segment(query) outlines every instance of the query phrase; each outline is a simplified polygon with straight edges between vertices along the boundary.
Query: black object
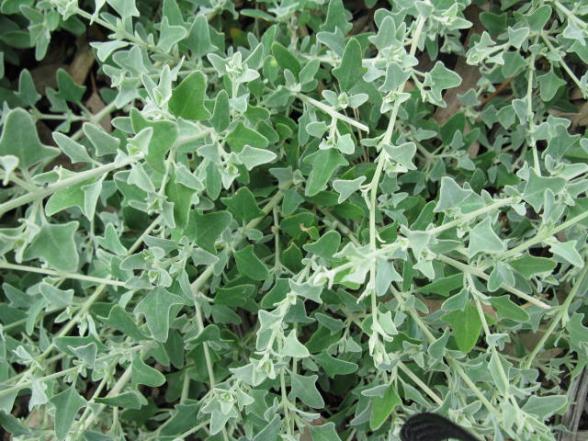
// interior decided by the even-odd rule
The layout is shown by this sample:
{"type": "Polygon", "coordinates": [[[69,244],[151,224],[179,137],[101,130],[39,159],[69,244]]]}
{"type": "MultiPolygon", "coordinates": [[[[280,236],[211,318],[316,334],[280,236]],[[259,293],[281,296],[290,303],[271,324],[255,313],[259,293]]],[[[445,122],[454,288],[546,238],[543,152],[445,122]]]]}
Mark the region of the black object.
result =
{"type": "Polygon", "coordinates": [[[462,441],[480,441],[464,429],[446,418],[436,414],[430,413],[421,413],[412,416],[406,421],[401,430],[400,435],[402,441],[442,441],[450,439],[454,439],[462,441]]]}

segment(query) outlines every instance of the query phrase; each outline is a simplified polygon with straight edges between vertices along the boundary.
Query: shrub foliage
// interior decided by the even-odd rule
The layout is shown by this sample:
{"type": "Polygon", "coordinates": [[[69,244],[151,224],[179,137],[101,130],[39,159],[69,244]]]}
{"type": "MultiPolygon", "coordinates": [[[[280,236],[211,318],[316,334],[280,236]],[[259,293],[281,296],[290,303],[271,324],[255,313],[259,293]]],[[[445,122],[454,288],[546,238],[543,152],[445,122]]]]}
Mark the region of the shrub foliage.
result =
{"type": "Polygon", "coordinates": [[[291,0],[236,1],[218,0],[3,0],[0,5],[0,97],[1,101],[0,189],[0,424],[18,440],[170,440],[190,439],[276,441],[396,440],[404,419],[419,411],[439,412],[467,427],[481,439],[554,440],[575,404],[568,391],[588,361],[587,301],[588,156],[587,117],[588,4],[574,0],[397,0],[393,1],[291,0]]]}

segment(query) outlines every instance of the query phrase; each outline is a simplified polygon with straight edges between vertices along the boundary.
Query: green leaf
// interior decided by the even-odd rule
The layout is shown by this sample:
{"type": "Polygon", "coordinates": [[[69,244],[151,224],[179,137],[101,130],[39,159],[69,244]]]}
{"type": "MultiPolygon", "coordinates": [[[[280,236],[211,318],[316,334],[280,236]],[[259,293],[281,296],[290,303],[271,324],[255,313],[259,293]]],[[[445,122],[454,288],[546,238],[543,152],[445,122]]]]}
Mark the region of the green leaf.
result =
{"type": "Polygon", "coordinates": [[[522,408],[522,410],[537,417],[542,421],[557,413],[565,409],[568,403],[567,396],[563,395],[541,396],[532,395],[522,408]]]}
{"type": "Polygon", "coordinates": [[[102,398],[98,397],[95,401],[99,403],[114,407],[119,407],[125,409],[140,409],[148,403],[143,395],[136,391],[128,391],[115,396],[102,398]]]}
{"type": "Polygon", "coordinates": [[[422,287],[418,288],[418,291],[424,294],[430,294],[439,295],[445,297],[449,296],[451,293],[460,289],[463,287],[463,274],[459,273],[450,276],[442,277],[422,287]]]}
{"type": "Polygon", "coordinates": [[[41,98],[37,91],[32,77],[28,69],[23,69],[20,74],[19,79],[19,85],[18,92],[14,94],[19,98],[23,105],[31,107],[35,105],[41,98]]]}
{"type": "Polygon", "coordinates": [[[394,385],[390,384],[386,389],[382,397],[378,396],[372,398],[371,403],[371,411],[369,424],[371,430],[376,430],[382,426],[382,425],[398,405],[402,404],[402,401],[399,396],[394,385]]]}
{"type": "Polygon", "coordinates": [[[109,5],[113,7],[114,10],[118,13],[120,17],[124,19],[132,17],[139,17],[140,13],[136,7],[135,0],[106,0],[109,5]]]}
{"type": "Polygon", "coordinates": [[[348,165],[347,161],[339,151],[334,149],[329,149],[327,150],[320,150],[312,154],[305,158],[305,162],[312,166],[305,189],[305,196],[314,196],[326,188],[329,181],[339,166],[348,165]]]}
{"type": "Polygon", "coordinates": [[[493,230],[490,218],[488,217],[476,225],[470,232],[469,237],[468,254],[470,258],[481,252],[492,254],[499,254],[506,251],[506,246],[504,243],[493,230]]]}
{"type": "Polygon", "coordinates": [[[230,122],[230,114],[229,97],[227,92],[223,89],[217,94],[216,98],[213,113],[210,121],[213,127],[219,132],[223,131],[229,126],[230,122]]]}
{"type": "Polygon", "coordinates": [[[314,425],[310,425],[310,430],[312,437],[312,441],[341,441],[341,440],[336,431],[335,423],[330,422],[319,426],[314,425]]]}
{"type": "Polygon", "coordinates": [[[509,386],[508,379],[503,377],[501,374],[501,368],[506,372],[508,372],[506,368],[502,363],[497,351],[492,351],[488,365],[488,370],[494,381],[494,384],[498,390],[500,394],[504,395],[509,391],[509,386]]]}
{"type": "Polygon", "coordinates": [[[339,197],[337,201],[338,204],[342,204],[346,200],[355,192],[361,188],[361,186],[366,179],[365,175],[352,180],[334,180],[332,185],[334,190],[339,193],[339,197]]]}
{"type": "Polygon", "coordinates": [[[81,210],[84,204],[84,192],[82,188],[86,183],[82,183],[71,187],[67,187],[52,194],[47,201],[45,208],[45,212],[47,216],[52,216],[57,213],[66,209],[77,206],[81,210]]]}
{"type": "Polygon", "coordinates": [[[262,281],[268,277],[269,272],[267,266],[254,254],[253,245],[247,245],[247,246],[235,252],[234,256],[238,271],[243,275],[253,280],[262,281]]]}
{"type": "Polygon", "coordinates": [[[333,356],[326,352],[322,352],[317,355],[313,357],[324,370],[327,375],[332,378],[338,375],[349,375],[355,373],[358,369],[358,364],[340,359],[333,356]]]}
{"type": "Polygon", "coordinates": [[[18,108],[9,111],[4,120],[4,125],[0,139],[0,156],[13,155],[19,159],[19,169],[26,169],[40,162],[51,159],[59,154],[59,150],[55,148],[44,145],[40,142],[34,122],[29,113],[22,109],[18,108]]]}
{"type": "Polygon", "coordinates": [[[393,262],[383,258],[376,258],[376,270],[375,290],[377,295],[381,296],[386,294],[392,282],[400,282],[403,280],[402,277],[396,270],[393,262]]]}
{"type": "Polygon", "coordinates": [[[577,242],[576,240],[572,240],[564,242],[560,242],[554,238],[546,242],[549,244],[550,250],[553,254],[559,257],[565,261],[579,268],[583,267],[585,263],[583,258],[576,248],[577,242]]]}
{"type": "Polygon", "coordinates": [[[563,178],[555,177],[545,177],[537,175],[535,171],[531,168],[529,178],[522,196],[525,201],[531,205],[536,212],[540,211],[543,205],[545,192],[549,189],[555,194],[558,194],[565,188],[566,182],[563,178]]]}
{"type": "Polygon", "coordinates": [[[183,229],[188,224],[190,216],[190,211],[192,207],[192,199],[195,191],[179,183],[174,175],[174,179],[170,179],[165,189],[165,192],[168,199],[173,205],[173,210],[175,225],[183,229]]]}
{"type": "Polygon", "coordinates": [[[134,355],[132,363],[132,376],[131,378],[134,385],[144,385],[150,387],[159,387],[166,383],[166,377],[160,372],[144,363],[139,355],[134,355]]]}
{"type": "Polygon", "coordinates": [[[260,431],[253,437],[253,441],[276,441],[280,439],[279,435],[281,424],[281,420],[279,416],[275,415],[271,421],[260,431]]]}
{"type": "Polygon", "coordinates": [[[352,25],[349,21],[352,17],[350,12],[346,10],[342,0],[330,0],[327,10],[327,15],[325,21],[321,27],[321,31],[332,32],[338,29],[345,35],[350,29],[351,31],[352,25]]]}
{"type": "Polygon", "coordinates": [[[526,20],[530,28],[530,32],[538,33],[542,31],[544,27],[548,22],[551,16],[552,12],[551,6],[547,5],[542,5],[536,9],[530,14],[526,16],[526,20]]]}
{"type": "Polygon", "coordinates": [[[111,309],[108,316],[105,320],[105,322],[108,326],[121,332],[125,335],[137,341],[143,340],[146,338],[137,325],[129,313],[124,310],[121,305],[114,305],[111,309]]]}
{"type": "Polygon", "coordinates": [[[190,239],[194,241],[197,245],[210,252],[215,253],[215,243],[222,233],[230,224],[232,220],[231,214],[226,211],[220,211],[204,214],[200,214],[195,211],[191,212],[189,222],[184,233],[190,239]]]}
{"type": "Polygon", "coordinates": [[[293,329],[288,335],[284,341],[284,345],[282,349],[282,355],[287,356],[285,357],[304,358],[310,356],[308,349],[302,344],[297,339],[296,333],[293,329]]]}
{"type": "Polygon", "coordinates": [[[270,144],[267,138],[255,130],[247,127],[242,123],[240,122],[230,133],[226,138],[226,142],[228,143],[232,151],[238,153],[242,151],[245,146],[256,147],[254,148],[264,149],[270,144]]]}
{"type": "Polygon", "coordinates": [[[526,310],[522,308],[512,301],[508,295],[506,295],[499,297],[490,297],[489,299],[490,303],[497,313],[500,318],[507,319],[514,321],[518,323],[523,323],[528,321],[530,317],[526,310]]]}
{"type": "Polygon", "coordinates": [[[243,165],[248,169],[246,170],[251,170],[256,167],[273,161],[278,157],[274,152],[267,150],[251,147],[248,145],[243,148],[243,150],[238,154],[238,158],[243,165]]]}
{"type": "Polygon", "coordinates": [[[117,153],[120,143],[119,139],[107,133],[99,126],[89,123],[85,123],[82,127],[84,134],[91,142],[98,156],[113,155],[117,153]]]}
{"type": "Polygon", "coordinates": [[[233,307],[243,307],[249,304],[251,306],[255,309],[255,303],[252,301],[256,293],[256,287],[253,285],[236,285],[238,286],[224,287],[219,287],[216,292],[215,299],[215,304],[220,305],[225,305],[233,307]]]}
{"type": "Polygon", "coordinates": [[[82,363],[81,364],[93,370],[95,366],[96,357],[97,353],[97,348],[96,344],[92,342],[86,345],[76,347],[72,347],[71,350],[75,355],[82,363]]]}
{"type": "Polygon", "coordinates": [[[57,307],[64,308],[72,304],[73,300],[74,291],[73,289],[65,290],[60,289],[54,286],[44,282],[39,285],[39,291],[45,299],[49,305],[57,307]]]}
{"type": "Polygon", "coordinates": [[[26,249],[24,255],[24,260],[40,259],[52,269],[71,272],[76,272],[79,262],[79,257],[74,237],[79,225],[76,221],[63,224],[45,224],[26,249]]]}
{"type": "Polygon", "coordinates": [[[174,46],[188,36],[188,32],[183,26],[171,25],[167,17],[163,17],[160,26],[160,34],[157,46],[160,49],[164,52],[170,52],[174,46]]]}
{"type": "Polygon", "coordinates": [[[362,79],[366,69],[362,67],[363,51],[361,46],[357,39],[353,36],[347,43],[344,50],[340,65],[332,70],[332,74],[338,80],[341,90],[347,92],[362,79]]]}
{"type": "Polygon", "coordinates": [[[413,159],[416,153],[416,144],[412,142],[407,142],[400,145],[389,145],[387,144],[383,146],[384,150],[387,154],[388,160],[392,162],[392,171],[398,173],[404,173],[410,170],[416,170],[416,167],[413,163],[413,159]]]}
{"type": "Polygon", "coordinates": [[[277,61],[280,66],[284,69],[289,69],[297,78],[299,74],[301,69],[300,63],[296,57],[286,48],[278,42],[273,42],[271,49],[273,55],[277,61]]]}
{"type": "Polygon", "coordinates": [[[528,27],[520,27],[516,28],[508,27],[508,43],[518,49],[522,46],[523,42],[527,39],[530,31],[528,27]]]}
{"type": "Polygon", "coordinates": [[[144,315],[148,327],[154,339],[162,343],[166,341],[168,337],[170,317],[172,306],[184,304],[184,300],[179,296],[171,293],[165,289],[159,287],[150,291],[135,308],[135,313],[144,315]]]}
{"type": "Polygon", "coordinates": [[[473,304],[468,303],[463,311],[454,311],[443,316],[443,320],[451,326],[453,332],[453,336],[459,350],[465,353],[469,353],[474,347],[480,336],[482,325],[477,309],[473,304]]]}
{"type": "Polygon", "coordinates": [[[305,404],[315,409],[320,409],[324,407],[325,403],[315,384],[318,378],[317,375],[304,376],[292,372],[290,376],[291,378],[291,383],[292,395],[300,400],[305,404]]]}
{"type": "Polygon", "coordinates": [[[423,85],[429,89],[424,92],[425,97],[429,99],[432,103],[442,107],[446,107],[446,103],[443,101],[442,94],[444,90],[456,87],[460,85],[462,80],[458,74],[446,68],[441,61],[437,61],[432,69],[425,74],[423,85]]]}
{"type": "Polygon", "coordinates": [[[116,254],[121,256],[127,254],[127,250],[120,241],[119,235],[115,228],[113,224],[108,224],[105,228],[104,237],[97,237],[96,240],[99,246],[116,254]]]}
{"type": "Polygon", "coordinates": [[[178,136],[178,128],[176,124],[170,121],[151,121],[145,118],[137,109],[132,108],[130,114],[133,130],[137,133],[146,128],[151,127],[153,130],[152,135],[147,148],[146,162],[155,170],[161,173],[165,173],[165,159],[167,154],[176,141],[178,136]]]}
{"type": "Polygon", "coordinates": [[[512,268],[521,274],[524,278],[529,278],[536,274],[545,273],[551,273],[556,266],[556,262],[551,259],[528,255],[524,255],[509,262],[512,268]]]}
{"type": "Polygon", "coordinates": [[[75,386],[72,384],[69,388],[53,396],[50,401],[55,408],[55,418],[54,422],[55,432],[58,440],[64,440],[67,436],[72,425],[79,410],[86,405],[86,400],[76,391],[75,386]]]}
{"type": "Polygon", "coordinates": [[[183,43],[189,48],[196,57],[201,57],[210,52],[214,51],[216,47],[211,40],[211,33],[206,14],[198,14],[194,20],[189,35],[183,43]]]}
{"type": "Polygon", "coordinates": [[[185,78],[178,86],[173,89],[172,96],[168,104],[170,112],[176,116],[189,120],[199,121],[208,119],[210,115],[204,104],[206,96],[206,78],[200,71],[195,71],[185,78]]]}
{"type": "Polygon", "coordinates": [[[224,204],[237,220],[244,222],[248,222],[263,215],[263,213],[259,208],[256,202],[255,197],[251,191],[246,187],[243,187],[238,190],[230,197],[221,198],[221,202],[224,204]]]}
{"type": "Polygon", "coordinates": [[[74,164],[79,163],[92,163],[94,162],[88,153],[85,147],[72,139],[58,132],[53,132],[53,139],[58,145],[62,152],[66,154],[74,164]]]}
{"type": "Polygon", "coordinates": [[[75,83],[75,82],[69,73],[63,68],[59,68],[57,72],[57,82],[59,91],[58,94],[59,97],[67,101],[78,104],[81,103],[83,96],[85,92],[86,88],[75,83]]]}
{"type": "Polygon", "coordinates": [[[20,436],[30,437],[31,433],[29,429],[24,425],[22,424],[20,420],[9,413],[8,413],[0,409],[0,425],[6,432],[14,437],[22,437],[20,436]]]}
{"type": "Polygon", "coordinates": [[[549,71],[543,75],[538,76],[537,79],[539,83],[539,88],[541,99],[546,102],[551,100],[556,94],[558,90],[562,87],[566,85],[566,82],[557,75],[555,73],[552,68],[549,71]]]}
{"type": "Polygon", "coordinates": [[[579,345],[584,344],[588,342],[588,328],[584,324],[585,315],[580,313],[575,312],[566,324],[566,330],[568,331],[572,344],[579,345]]]}
{"type": "Polygon", "coordinates": [[[320,239],[315,242],[308,244],[306,244],[302,247],[307,251],[325,259],[331,259],[338,250],[341,242],[341,238],[340,234],[336,231],[332,230],[324,234],[320,239]]]}
{"type": "Polygon", "coordinates": [[[453,178],[445,176],[441,178],[441,183],[439,193],[439,200],[433,212],[448,212],[454,210],[458,210],[462,212],[471,211],[463,208],[472,207],[472,209],[479,208],[483,205],[478,196],[471,189],[464,190],[457,184],[453,178]]]}
{"type": "Polygon", "coordinates": [[[515,277],[513,272],[510,267],[506,264],[502,262],[498,261],[494,266],[491,272],[488,280],[487,285],[489,291],[493,292],[497,290],[502,286],[513,286],[515,283],[515,277]]]}

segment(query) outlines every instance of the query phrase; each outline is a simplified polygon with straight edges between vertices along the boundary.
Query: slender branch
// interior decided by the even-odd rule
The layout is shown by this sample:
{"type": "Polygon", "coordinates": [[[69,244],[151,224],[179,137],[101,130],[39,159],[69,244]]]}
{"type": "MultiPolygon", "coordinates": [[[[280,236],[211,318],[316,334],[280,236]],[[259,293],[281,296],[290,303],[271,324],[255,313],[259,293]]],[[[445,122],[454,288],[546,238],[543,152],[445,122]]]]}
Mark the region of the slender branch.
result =
{"type": "Polygon", "coordinates": [[[547,341],[562,320],[565,314],[567,314],[571,303],[578,293],[580,288],[583,284],[588,274],[588,265],[585,264],[583,269],[579,275],[573,287],[570,291],[563,304],[559,308],[556,314],[548,328],[544,333],[523,364],[523,368],[526,369],[530,368],[534,360],[538,354],[544,347],[547,341]]]}
{"type": "Polygon", "coordinates": [[[37,200],[40,200],[60,190],[68,188],[92,179],[98,177],[102,176],[110,172],[127,166],[137,161],[141,157],[127,157],[122,160],[103,165],[95,168],[78,173],[69,177],[48,185],[44,188],[40,188],[35,192],[31,192],[24,195],[0,204],[0,217],[9,211],[37,200]]]}
{"type": "Polygon", "coordinates": [[[562,55],[559,52],[552,44],[546,36],[542,32],[541,37],[542,39],[549,49],[558,59],[560,67],[564,69],[564,70],[572,80],[576,84],[585,99],[587,97],[587,93],[586,88],[563,59],[562,55]]]}
{"type": "MultiPolygon", "coordinates": [[[[486,281],[490,278],[485,272],[478,268],[473,267],[441,254],[437,254],[437,259],[454,267],[465,273],[471,274],[486,281]]],[[[546,310],[551,309],[551,306],[535,298],[512,286],[504,283],[500,286],[507,291],[524,300],[534,305],[546,310]]]]}
{"type": "Polygon", "coordinates": [[[428,230],[427,231],[433,235],[438,235],[455,227],[465,224],[482,215],[500,208],[517,202],[518,198],[510,197],[504,199],[498,200],[489,205],[460,216],[454,220],[428,230]]]}
{"type": "Polygon", "coordinates": [[[364,124],[357,121],[349,117],[338,112],[330,106],[319,101],[311,97],[309,97],[300,93],[296,93],[296,97],[308,104],[309,104],[326,113],[333,118],[339,120],[359,129],[365,132],[369,133],[369,127],[364,124]]]}
{"type": "Polygon", "coordinates": [[[103,278],[68,272],[62,272],[44,268],[35,267],[27,265],[16,264],[0,261],[0,269],[8,269],[12,270],[43,274],[50,276],[83,281],[98,284],[102,284],[119,287],[127,286],[125,282],[103,278]]]}
{"type": "MultiPolygon", "coordinates": [[[[238,246],[245,237],[244,231],[256,228],[259,224],[273,209],[273,207],[277,206],[283,197],[283,191],[292,184],[289,184],[276,193],[261,210],[263,215],[250,221],[244,228],[240,234],[236,237],[232,245],[232,249],[238,246]]],[[[191,285],[192,292],[198,292],[207,281],[213,275],[213,266],[211,265],[206,268],[195,281],[191,285]]]]}
{"type": "Polygon", "coordinates": [[[420,389],[424,391],[437,405],[442,406],[444,401],[425,383],[401,361],[398,361],[398,366],[414,383],[418,385],[420,389]]]}
{"type": "Polygon", "coordinates": [[[532,247],[578,223],[588,218],[588,210],[586,210],[581,213],[553,228],[538,234],[535,236],[523,242],[517,246],[505,252],[500,258],[506,261],[517,256],[522,252],[532,247]]]}
{"type": "MultiPolygon", "coordinates": [[[[36,381],[44,382],[63,377],[80,370],[82,368],[80,365],[69,368],[41,377],[34,379],[36,381]]],[[[1,398],[31,387],[33,380],[31,379],[6,388],[1,390],[0,391],[0,398],[1,398]]],[[[99,358],[95,361],[100,362],[115,358],[120,358],[123,354],[127,354],[130,352],[135,352],[144,348],[144,345],[139,345],[134,347],[125,349],[124,352],[118,352],[109,354],[99,358]]]]}
{"type": "MultiPolygon", "coordinates": [[[[116,108],[116,103],[113,101],[105,106],[105,107],[89,118],[89,122],[96,124],[100,123],[104,118],[112,113],[116,108]]],[[[81,128],[75,132],[71,137],[72,140],[76,141],[80,139],[85,134],[81,128]]]]}

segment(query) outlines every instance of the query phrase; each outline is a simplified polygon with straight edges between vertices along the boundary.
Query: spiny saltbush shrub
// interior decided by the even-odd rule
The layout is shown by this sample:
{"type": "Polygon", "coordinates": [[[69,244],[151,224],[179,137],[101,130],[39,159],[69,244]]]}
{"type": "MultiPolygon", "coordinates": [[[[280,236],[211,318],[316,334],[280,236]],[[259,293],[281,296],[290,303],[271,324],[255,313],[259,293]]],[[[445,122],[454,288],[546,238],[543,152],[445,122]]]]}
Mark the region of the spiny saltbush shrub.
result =
{"type": "Polygon", "coordinates": [[[561,415],[582,412],[569,391],[588,361],[587,291],[588,165],[587,111],[588,3],[574,0],[416,0],[375,1],[271,0],[253,2],[217,0],[3,0],[0,7],[1,113],[0,269],[3,283],[0,310],[0,424],[17,440],[177,440],[184,439],[282,441],[395,440],[406,417],[423,410],[445,414],[483,439],[554,440],[559,430],[573,429],[561,415]],[[85,72],[54,48],[70,48],[87,38],[85,72]]]}

